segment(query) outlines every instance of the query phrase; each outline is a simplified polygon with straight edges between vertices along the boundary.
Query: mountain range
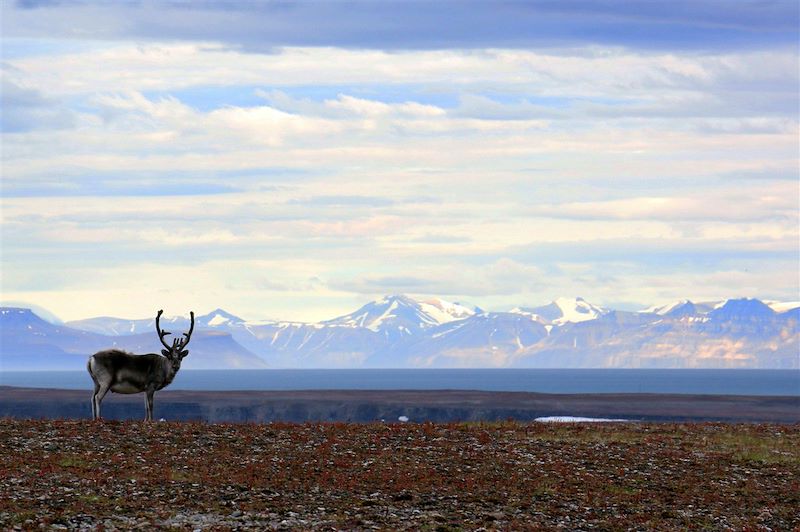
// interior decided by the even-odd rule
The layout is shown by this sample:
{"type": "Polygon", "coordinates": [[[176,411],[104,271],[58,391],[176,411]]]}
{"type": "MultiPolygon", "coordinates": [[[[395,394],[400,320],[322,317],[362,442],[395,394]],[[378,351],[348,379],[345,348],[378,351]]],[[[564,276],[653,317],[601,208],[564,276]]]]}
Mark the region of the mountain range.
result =
{"type": "MultiPolygon", "coordinates": [[[[403,295],[390,295],[365,305],[350,314],[317,323],[277,321],[249,322],[221,309],[197,317],[186,368],[258,368],[413,367],[436,368],[466,367],[587,368],[800,368],[800,303],[763,302],[757,299],[734,299],[710,302],[680,301],[635,312],[603,308],[579,298],[559,298],[544,306],[515,308],[507,312],[492,312],[438,298],[418,299],[403,295]]],[[[115,347],[139,353],[159,351],[161,347],[154,331],[154,318],[130,320],[106,316],[57,324],[27,307],[1,307],[0,312],[0,352],[3,370],[84,368],[87,356],[101,349],[115,347]]],[[[187,318],[162,318],[162,328],[178,333],[189,328],[187,318]]]]}

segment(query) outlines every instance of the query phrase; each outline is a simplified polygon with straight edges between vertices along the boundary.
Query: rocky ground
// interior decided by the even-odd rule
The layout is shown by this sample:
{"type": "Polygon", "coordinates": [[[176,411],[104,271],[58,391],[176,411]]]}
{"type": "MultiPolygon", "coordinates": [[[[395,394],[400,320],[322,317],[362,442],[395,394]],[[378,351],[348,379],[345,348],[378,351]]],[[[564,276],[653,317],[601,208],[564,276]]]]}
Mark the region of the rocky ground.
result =
{"type": "Polygon", "coordinates": [[[459,423],[437,424],[330,423],[212,424],[181,422],[117,422],[17,420],[0,419],[0,529],[163,529],[167,530],[358,529],[421,529],[425,530],[561,528],[571,530],[713,529],[790,530],[800,526],[800,425],[644,424],[459,423]]]}

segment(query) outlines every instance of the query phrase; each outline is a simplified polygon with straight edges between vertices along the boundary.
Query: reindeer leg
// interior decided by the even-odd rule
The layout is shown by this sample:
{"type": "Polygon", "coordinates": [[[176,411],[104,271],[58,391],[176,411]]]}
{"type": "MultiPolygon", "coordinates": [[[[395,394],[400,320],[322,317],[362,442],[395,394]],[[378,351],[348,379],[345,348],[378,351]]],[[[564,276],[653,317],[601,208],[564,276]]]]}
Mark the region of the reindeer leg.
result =
{"type": "Polygon", "coordinates": [[[96,416],[95,419],[101,419],[101,403],[106,394],[111,386],[98,386],[99,390],[94,394],[94,412],[96,416]]]}
{"type": "Polygon", "coordinates": [[[92,399],[91,403],[92,407],[92,418],[93,420],[97,419],[98,415],[97,412],[96,397],[98,392],[100,388],[99,384],[95,382],[94,387],[94,391],[92,395],[92,399]]]}
{"type": "Polygon", "coordinates": [[[154,390],[147,390],[145,394],[146,421],[152,421],[153,415],[153,402],[154,390]]]}

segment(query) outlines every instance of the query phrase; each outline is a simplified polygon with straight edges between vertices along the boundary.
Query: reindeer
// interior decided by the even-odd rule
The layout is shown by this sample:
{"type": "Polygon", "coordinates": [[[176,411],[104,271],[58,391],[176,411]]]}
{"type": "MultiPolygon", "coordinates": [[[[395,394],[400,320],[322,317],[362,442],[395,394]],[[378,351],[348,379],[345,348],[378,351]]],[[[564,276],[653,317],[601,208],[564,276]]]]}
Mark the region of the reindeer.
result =
{"type": "Polygon", "coordinates": [[[115,349],[103,350],[91,356],[87,363],[87,368],[94,382],[94,392],[92,398],[92,409],[93,419],[100,419],[101,402],[108,391],[125,394],[145,392],[146,420],[151,421],[153,416],[153,398],[155,391],[160,390],[172,382],[181,365],[182,359],[188,355],[186,348],[191,338],[194,326],[194,313],[190,311],[191,323],[188,333],[183,333],[184,338],[175,338],[171,347],[163,339],[172,333],[161,330],[159,321],[164,310],[159,310],[156,317],[155,324],[160,341],[165,348],[161,350],[161,354],[148,354],[138,355],[115,349]]]}

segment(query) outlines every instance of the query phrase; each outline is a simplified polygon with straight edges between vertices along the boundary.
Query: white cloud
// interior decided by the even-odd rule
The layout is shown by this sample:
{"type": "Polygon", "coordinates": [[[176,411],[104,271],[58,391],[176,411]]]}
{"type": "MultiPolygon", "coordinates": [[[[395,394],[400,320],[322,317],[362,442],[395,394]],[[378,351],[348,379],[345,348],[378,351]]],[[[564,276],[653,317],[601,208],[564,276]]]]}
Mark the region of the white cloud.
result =
{"type": "Polygon", "coordinates": [[[506,296],[532,292],[545,285],[542,270],[536,266],[522,264],[507,258],[501,258],[484,266],[471,266],[464,264],[437,265],[423,264],[404,269],[402,274],[382,274],[373,273],[362,275],[355,279],[332,279],[328,284],[332,289],[361,293],[368,297],[394,292],[429,294],[436,294],[452,297],[506,296]]]}
{"type": "Polygon", "coordinates": [[[210,43],[138,45],[110,42],[63,54],[9,58],[8,78],[51,101],[70,102],[74,129],[32,129],[3,136],[4,195],[2,202],[5,289],[17,299],[33,298],[75,318],[90,307],[68,308],[83,293],[107,314],[126,301],[131,313],[147,314],[154,299],[173,298],[178,307],[236,303],[231,309],[251,316],[322,319],[350,309],[365,295],[402,291],[469,297],[498,308],[541,302],[560,295],[582,295],[599,301],[651,301],[696,295],[692,283],[704,283],[704,298],[727,289],[780,294],[798,287],[785,258],[797,244],[798,183],[785,179],[741,180],[724,176],[797,167],[797,118],[784,103],[796,95],[795,51],[710,54],[642,53],[624,49],[435,51],[384,51],[289,47],[269,55],[242,53],[210,43]],[[659,240],[702,271],[690,272],[684,264],[658,273],[623,243],[659,240]],[[186,189],[212,181],[225,185],[224,192],[182,196],[159,192],[161,178],[186,189]],[[765,256],[765,273],[736,270],[726,253],[702,253],[704,247],[741,251],[745,262],[765,256]],[[213,87],[221,103],[200,105],[188,89],[213,87]],[[225,89],[255,96],[254,103],[225,102],[225,89]],[[51,261],[67,272],[49,282],[42,263],[51,261]],[[304,171],[275,177],[257,174],[263,167],[304,171]],[[140,185],[127,195],[115,194],[120,180],[140,185]],[[341,196],[375,201],[300,201],[341,196]],[[313,97],[303,95],[307,87],[326,89],[313,97]],[[601,258],[596,246],[605,241],[609,247],[601,258]],[[527,246],[535,252],[514,254],[527,246]]]}
{"type": "Polygon", "coordinates": [[[793,224],[800,206],[800,187],[794,183],[777,182],[733,191],[699,193],[654,197],[638,197],[603,201],[567,202],[557,205],[538,205],[530,208],[531,214],[545,217],[593,220],[656,220],[685,222],[712,221],[740,222],[745,221],[781,220],[793,224]]]}
{"type": "Polygon", "coordinates": [[[17,57],[8,63],[13,67],[12,77],[25,78],[31,86],[50,94],[88,94],[139,91],[172,91],[193,86],[243,86],[286,87],[302,85],[409,84],[447,88],[485,88],[512,93],[584,98],[658,99],[663,94],[698,94],[723,89],[789,91],[797,80],[797,56],[791,48],[761,52],[723,53],[716,55],[639,53],[623,49],[597,49],[591,54],[563,51],[486,50],[481,52],[443,51],[425,51],[387,52],[330,48],[284,48],[273,54],[242,53],[210,43],[136,45],[127,43],[98,44],[96,49],[58,55],[56,62],[49,56],[17,57]]]}

